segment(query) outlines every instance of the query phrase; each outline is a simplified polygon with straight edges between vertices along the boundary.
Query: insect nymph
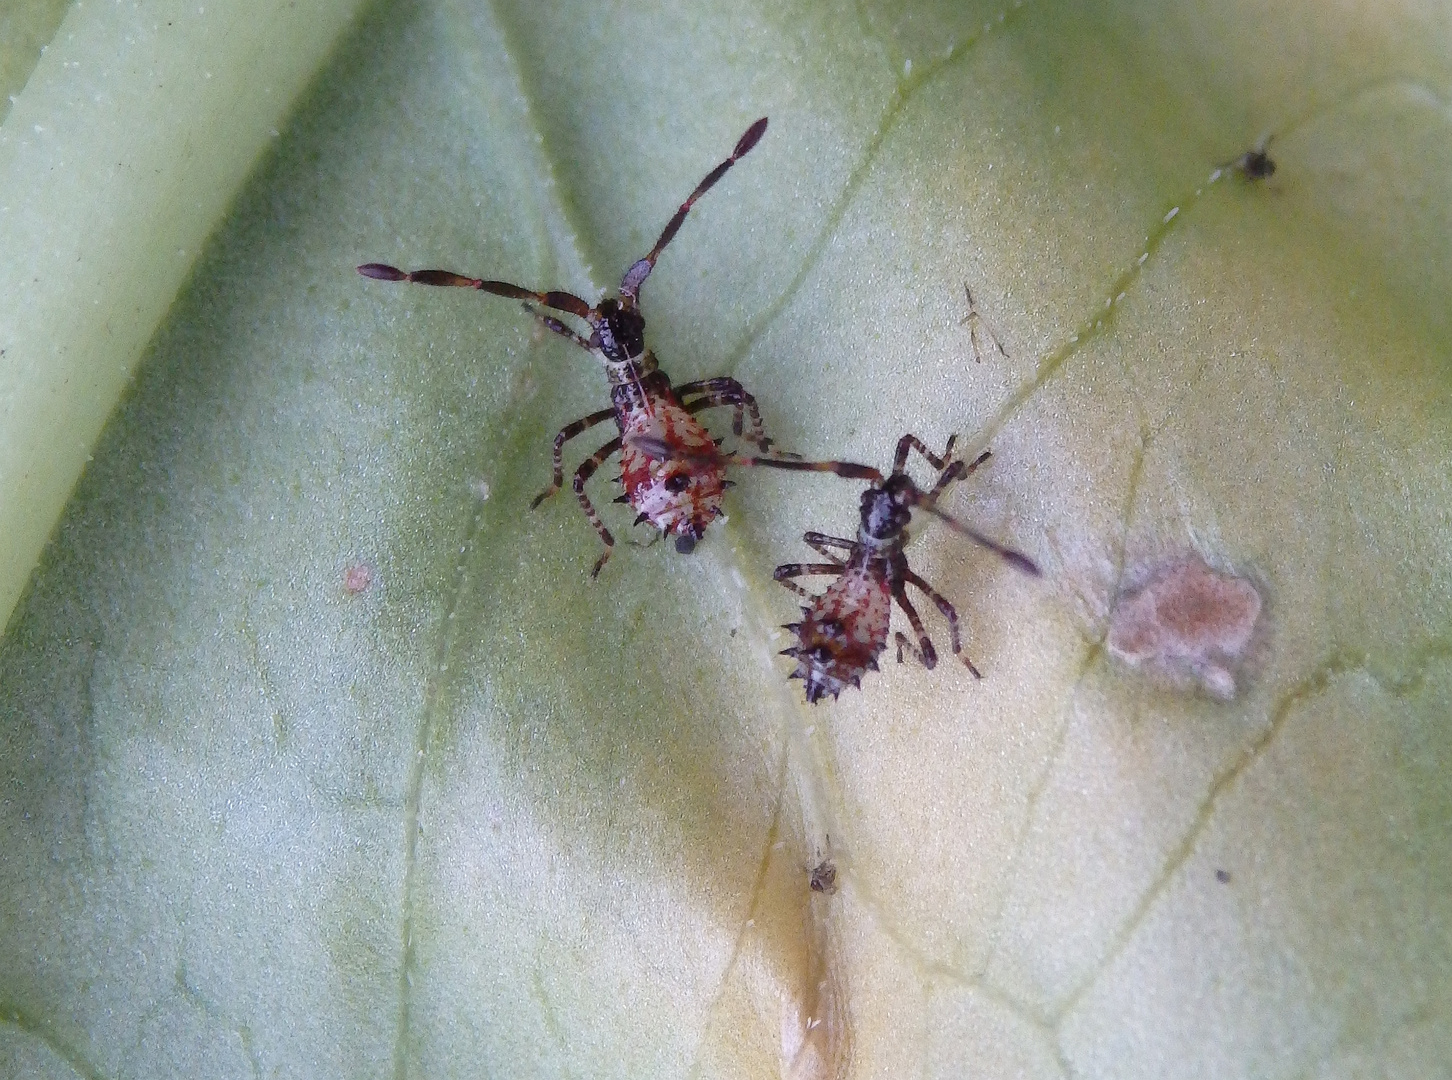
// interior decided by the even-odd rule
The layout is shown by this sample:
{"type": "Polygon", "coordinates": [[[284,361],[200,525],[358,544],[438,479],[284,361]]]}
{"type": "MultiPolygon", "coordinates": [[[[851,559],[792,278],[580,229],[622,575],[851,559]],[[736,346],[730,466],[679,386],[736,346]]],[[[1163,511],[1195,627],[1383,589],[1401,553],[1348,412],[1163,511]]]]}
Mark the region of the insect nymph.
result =
{"type": "MultiPolygon", "coordinates": [[[[962,655],[959,618],[952,604],[909,567],[904,550],[913,508],[924,508],[961,534],[995,553],[1020,572],[1039,577],[1039,568],[1025,556],[990,539],[939,510],[935,503],[949,484],[972,473],[991,456],[987,450],[971,463],[950,460],[955,438],[950,436],[942,458],[930,452],[916,436],[907,433],[898,441],[891,475],[881,476],[861,496],[858,538],[850,540],[813,532],[804,533],[804,541],[828,559],[827,563],[780,565],[773,578],[808,600],[801,621],[784,626],[797,635],[798,644],[782,651],[799,664],[789,677],[804,679],[807,702],[815,702],[829,692],[834,698],[848,685],[859,687],[863,674],[878,667],[877,658],[886,647],[893,601],[903,610],[919,643],[916,648],[900,630],[895,636],[899,664],[906,650],[931,670],[937,663],[936,651],[905,589],[912,584],[934,603],[949,624],[953,653],[962,655]],[[921,491],[905,471],[909,450],[915,449],[940,473],[931,491],[921,491]],[[792,579],[817,575],[836,578],[820,596],[808,593],[792,579]]],[[[853,476],[876,471],[842,462],[805,463],[801,466],[853,476]]],[[[976,678],[982,675],[965,655],[962,659],[976,678]]],[[[786,462],[777,467],[794,468],[798,464],[786,462]]]]}
{"type": "Polygon", "coordinates": [[[672,241],[694,203],[758,142],[768,126],[766,117],[754,122],[738,141],[731,155],[710,172],[677,210],[648,254],[626,269],[616,297],[606,297],[593,306],[571,292],[536,292],[505,282],[477,279],[442,270],[403,271],[387,264],[369,263],[357,268],[367,278],[473,289],[520,300],[546,327],[592,353],[604,366],[610,386],[611,406],[563,427],[554,440],[552,483],[531,504],[535,506],[561,489],[563,478],[562,453],[564,444],[592,427],[613,419],[620,433],[576,469],[572,484],[580,505],[606,546],[590,573],[596,577],[616,543],[585,492],[585,484],[608,458],[619,452],[624,494],[614,501],[627,503],[637,511],[636,523],[647,522],[674,538],[677,552],[690,553],[711,521],[720,515],[723,492],[731,485],[725,476],[726,459],[714,455],[716,443],[695,415],[705,409],[728,406],[734,408],[733,433],[741,436],[744,412],[750,419],[749,439],[764,451],[769,448],[755,399],[732,377],[719,377],[673,386],[644,343],[644,321],[638,293],[663,249],[672,241]],[[577,318],[585,324],[587,335],[532,307],[530,302],[577,318]],[[670,446],[677,454],[652,458],[636,447],[640,438],[670,446]]]}
{"type": "MultiPolygon", "coordinates": [[[[807,701],[814,703],[829,692],[835,698],[847,685],[859,687],[863,674],[878,669],[878,658],[887,646],[893,602],[903,610],[918,641],[916,646],[900,631],[895,634],[899,664],[906,651],[930,669],[937,665],[937,653],[906,590],[911,584],[932,601],[949,623],[953,653],[962,656],[959,618],[954,606],[909,567],[905,552],[912,509],[921,508],[1025,574],[1040,577],[1040,569],[1026,556],[996,542],[937,508],[936,502],[950,484],[971,474],[992,456],[987,450],[970,463],[950,459],[956,438],[951,436],[941,457],[931,452],[915,435],[905,434],[897,443],[892,472],[885,477],[874,467],[842,461],[809,461],[717,455],[719,461],[797,471],[831,472],[840,476],[873,481],[861,497],[859,529],[855,541],[808,531],[802,539],[830,562],[784,564],[775,568],[774,579],[809,601],[799,622],[784,625],[799,640],[781,653],[796,659],[798,665],[789,678],[804,678],[807,701]],[[919,452],[940,474],[929,491],[920,490],[906,472],[909,451],[919,452]],[[810,576],[831,576],[836,578],[821,595],[808,593],[793,580],[810,576]]],[[[638,447],[650,456],[666,457],[681,453],[657,440],[643,440],[638,447]]],[[[976,678],[982,675],[965,655],[963,661],[976,678]]]]}
{"type": "MultiPolygon", "coordinates": [[[[863,674],[878,667],[878,657],[886,647],[893,601],[903,610],[919,643],[916,648],[900,630],[895,636],[899,664],[906,650],[931,670],[937,663],[936,651],[906,591],[911,584],[935,604],[949,624],[953,653],[962,655],[959,618],[953,605],[910,568],[904,551],[913,508],[925,509],[961,534],[993,552],[1021,572],[1039,577],[1039,568],[1025,556],[990,539],[939,510],[935,503],[949,484],[972,473],[991,456],[987,450],[971,463],[950,460],[955,438],[950,437],[942,457],[932,454],[916,436],[906,433],[897,444],[892,472],[885,478],[875,470],[842,462],[784,462],[776,467],[813,469],[860,477],[875,472],[874,482],[861,496],[858,536],[854,541],[809,531],[802,539],[830,561],[824,563],[778,565],[773,578],[808,600],[801,621],[784,626],[798,637],[798,643],[782,652],[798,662],[790,677],[804,679],[807,702],[816,702],[829,692],[834,698],[849,685],[859,687],[863,674]],[[926,492],[919,489],[905,471],[909,452],[915,449],[940,473],[935,484],[926,492]],[[809,576],[832,576],[836,578],[820,596],[807,593],[793,579],[809,576]]],[[[966,655],[962,659],[976,678],[982,676],[966,655]]]]}

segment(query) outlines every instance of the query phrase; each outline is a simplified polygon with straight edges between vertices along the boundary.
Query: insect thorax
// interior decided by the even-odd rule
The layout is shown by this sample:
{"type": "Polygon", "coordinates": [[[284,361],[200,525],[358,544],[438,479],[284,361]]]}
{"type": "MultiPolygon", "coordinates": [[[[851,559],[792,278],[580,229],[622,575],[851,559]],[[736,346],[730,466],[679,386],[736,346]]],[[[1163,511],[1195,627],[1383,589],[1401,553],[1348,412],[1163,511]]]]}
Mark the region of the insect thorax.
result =
{"type": "Polygon", "coordinates": [[[611,403],[621,424],[626,424],[630,414],[642,409],[652,413],[658,404],[677,405],[676,399],[668,376],[657,370],[654,355],[648,352],[631,364],[607,367],[610,384],[611,403]]]}
{"type": "Polygon", "coordinates": [[[864,526],[858,530],[856,558],[850,560],[850,564],[868,568],[874,563],[889,563],[905,547],[908,537],[906,529],[899,529],[887,536],[876,536],[864,526]]]}
{"type": "Polygon", "coordinates": [[[658,364],[653,352],[646,350],[634,356],[623,360],[614,360],[602,354],[602,359],[612,391],[612,398],[614,400],[616,388],[625,387],[638,388],[651,385],[660,380],[664,380],[667,387],[670,381],[658,373],[658,364]]]}

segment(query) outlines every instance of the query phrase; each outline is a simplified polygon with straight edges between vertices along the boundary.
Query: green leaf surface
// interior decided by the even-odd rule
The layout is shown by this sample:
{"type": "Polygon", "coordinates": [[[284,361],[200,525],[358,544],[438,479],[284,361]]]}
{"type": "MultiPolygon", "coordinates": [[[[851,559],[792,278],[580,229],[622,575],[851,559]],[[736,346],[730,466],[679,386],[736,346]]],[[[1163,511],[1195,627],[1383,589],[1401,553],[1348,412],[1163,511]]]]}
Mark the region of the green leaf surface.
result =
{"type": "Polygon", "coordinates": [[[8,115],[15,95],[24,87],[40,58],[42,51],[54,35],[69,5],[69,0],[5,0],[0,6],[0,97],[0,123],[8,115]]]}
{"type": "Polygon", "coordinates": [[[0,444],[0,614],[8,619],[108,416],[206,240],[318,64],[359,5],[359,0],[263,0],[257,3],[192,4],[186,1],[78,0],[63,13],[49,0],[6,4],[0,12],[0,83],[24,88],[0,117],[0,444]],[[39,45],[48,29],[56,33],[49,47],[39,45]]]}
{"type": "Polygon", "coordinates": [[[1334,16],[1311,6],[887,4],[486,5],[417,0],[376,6],[345,36],[202,253],[108,425],[0,648],[0,1072],[56,1077],[249,1076],[1432,1076],[1452,1058],[1452,542],[1447,274],[1452,257],[1448,34],[1441,9],[1387,6],[1334,16]],[[741,470],[728,512],[689,558],[631,529],[604,472],[592,490],[621,544],[596,583],[587,576],[599,542],[567,491],[530,513],[556,429],[606,402],[596,363],[499,298],[363,280],[357,262],[434,266],[596,296],[648,247],[685,194],[759,115],[768,135],[696,208],[643,291],[650,343],[675,381],[734,374],[759,398],[770,434],[792,451],[886,465],[902,432],[995,455],[943,505],[1044,566],[1033,581],[920,520],[911,564],[957,605],[981,683],[951,657],[939,613],[924,611],[944,660],[933,670],[888,664],[838,701],[807,707],[777,652],[796,608],[770,568],[811,557],[801,532],[851,533],[860,483],[741,470]],[[1105,640],[1120,599],[1190,554],[1253,585],[1263,609],[1229,693],[1119,661],[1105,640]],[[1277,173],[1261,183],[1213,170],[1270,131],[1277,173]],[[807,869],[830,856],[837,892],[810,891],[807,869]],[[985,322],[965,324],[967,284],[985,322]]]}

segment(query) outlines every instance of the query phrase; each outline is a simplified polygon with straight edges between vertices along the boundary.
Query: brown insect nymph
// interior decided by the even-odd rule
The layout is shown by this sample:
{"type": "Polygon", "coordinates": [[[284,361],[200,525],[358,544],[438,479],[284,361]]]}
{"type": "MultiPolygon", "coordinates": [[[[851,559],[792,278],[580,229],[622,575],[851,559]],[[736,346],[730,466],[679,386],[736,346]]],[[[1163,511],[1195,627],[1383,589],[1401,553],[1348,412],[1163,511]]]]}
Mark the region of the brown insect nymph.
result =
{"type": "Polygon", "coordinates": [[[751,125],[738,141],[731,155],[712,170],[678,209],[648,254],[626,269],[616,297],[606,297],[593,306],[572,293],[560,291],[535,292],[507,282],[478,279],[443,270],[404,271],[386,264],[370,263],[357,267],[360,274],[373,279],[472,289],[521,300],[544,326],[593,354],[603,365],[609,382],[611,405],[565,426],[554,439],[552,484],[532,502],[535,507],[562,488],[564,444],[594,426],[614,419],[619,433],[577,468],[572,481],[577,500],[606,547],[590,573],[596,577],[616,543],[585,492],[585,484],[609,457],[620,454],[622,495],[614,501],[627,503],[637,511],[636,523],[647,522],[674,538],[678,552],[691,552],[711,521],[721,514],[721,498],[728,486],[724,461],[712,455],[717,445],[695,414],[717,406],[733,408],[733,434],[742,435],[744,412],[750,419],[749,440],[765,451],[769,448],[755,399],[732,377],[719,377],[673,386],[644,343],[644,321],[638,297],[660,254],[675,236],[695,202],[759,141],[769,123],[764,117],[751,125]],[[639,440],[655,440],[678,452],[667,458],[651,458],[634,448],[639,440]],[[583,334],[531,305],[538,305],[579,319],[589,331],[583,334]]]}
{"type": "MultiPolygon", "coordinates": [[[[829,693],[835,698],[847,685],[858,687],[865,672],[878,669],[878,658],[886,646],[893,602],[903,610],[917,640],[916,646],[899,630],[894,636],[899,664],[907,652],[931,670],[937,663],[937,653],[906,590],[910,584],[933,602],[948,622],[952,649],[977,678],[982,674],[962,652],[959,617],[953,605],[909,567],[905,551],[912,510],[920,507],[1023,573],[1039,576],[1039,568],[1027,557],[992,540],[936,508],[937,500],[951,483],[971,474],[991,456],[987,450],[971,463],[950,460],[955,439],[950,438],[942,456],[934,455],[915,435],[907,434],[898,441],[892,473],[877,480],[862,494],[858,535],[854,541],[809,531],[802,539],[830,562],[778,565],[773,578],[808,600],[801,621],[785,625],[797,636],[797,644],[782,651],[798,661],[790,677],[804,679],[807,700],[814,703],[829,693]],[[909,450],[915,450],[940,472],[935,484],[928,492],[918,488],[906,471],[909,450]],[[793,579],[810,576],[831,576],[836,578],[820,596],[807,593],[793,579]]],[[[865,467],[838,468],[849,463],[782,462],[777,468],[805,467],[861,476],[865,467]]]]}
{"type": "MultiPolygon", "coordinates": [[[[956,437],[950,437],[942,457],[931,452],[915,435],[905,434],[897,443],[892,472],[885,477],[874,467],[841,461],[808,461],[716,455],[720,461],[788,470],[825,472],[874,482],[861,496],[859,529],[855,540],[807,531],[802,539],[830,561],[823,563],[791,563],[776,567],[773,578],[810,602],[802,608],[802,621],[785,625],[799,640],[781,653],[798,660],[791,677],[804,679],[807,700],[814,703],[829,693],[835,698],[847,686],[859,687],[863,675],[878,668],[878,658],[887,645],[892,607],[895,602],[907,617],[918,644],[899,631],[894,636],[899,664],[908,653],[930,669],[937,664],[937,653],[906,590],[910,584],[932,601],[949,623],[952,649],[978,679],[983,676],[962,652],[959,617],[952,604],[909,567],[905,551],[913,508],[925,510],[968,539],[994,553],[1019,572],[1038,577],[1041,571],[1029,557],[1000,544],[937,508],[937,501],[950,484],[973,473],[992,456],[987,450],[970,463],[950,460],[956,437]],[[931,490],[920,490],[906,471],[908,454],[914,449],[940,473],[931,490]],[[836,578],[821,595],[808,593],[793,579],[826,575],[836,578]]],[[[664,457],[679,453],[657,440],[644,440],[637,445],[644,454],[664,457]]]]}

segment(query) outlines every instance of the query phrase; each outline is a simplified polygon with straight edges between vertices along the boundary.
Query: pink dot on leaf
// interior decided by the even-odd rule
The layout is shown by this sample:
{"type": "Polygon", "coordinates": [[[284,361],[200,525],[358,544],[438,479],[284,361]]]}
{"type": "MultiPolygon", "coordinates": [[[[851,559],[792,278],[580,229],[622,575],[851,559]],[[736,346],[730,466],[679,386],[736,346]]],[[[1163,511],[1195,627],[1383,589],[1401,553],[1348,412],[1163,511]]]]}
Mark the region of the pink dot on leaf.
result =
{"type": "Polygon", "coordinates": [[[369,588],[373,580],[373,571],[367,564],[357,563],[347,567],[344,574],[343,588],[351,595],[358,595],[369,588]]]}

